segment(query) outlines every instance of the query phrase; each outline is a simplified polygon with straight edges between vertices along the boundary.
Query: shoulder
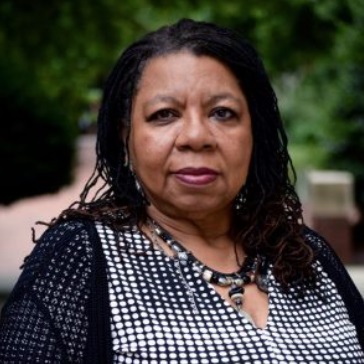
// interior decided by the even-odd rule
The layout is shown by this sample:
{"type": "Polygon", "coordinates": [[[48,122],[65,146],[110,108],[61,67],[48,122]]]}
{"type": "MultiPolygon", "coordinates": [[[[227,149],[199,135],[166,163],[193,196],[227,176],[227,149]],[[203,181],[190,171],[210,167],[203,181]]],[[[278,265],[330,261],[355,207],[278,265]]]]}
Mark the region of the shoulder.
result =
{"type": "Polygon", "coordinates": [[[303,230],[303,235],[306,242],[312,249],[317,260],[320,262],[324,269],[328,273],[333,277],[330,278],[335,278],[335,280],[341,277],[347,278],[348,276],[346,269],[344,265],[334,250],[326,240],[317,232],[306,226],[305,226],[303,230]]]}
{"type": "Polygon", "coordinates": [[[312,249],[316,257],[324,267],[331,269],[337,270],[339,272],[346,274],[346,269],[343,264],[341,260],[335,251],[327,240],[316,231],[304,225],[303,231],[303,235],[306,242],[312,249]]]}
{"type": "Polygon", "coordinates": [[[319,233],[305,225],[303,228],[303,235],[305,240],[315,252],[319,252],[323,250],[326,250],[331,251],[330,247],[324,237],[322,237],[319,233]]]}
{"type": "Polygon", "coordinates": [[[16,286],[17,288],[31,286],[38,280],[46,279],[50,282],[53,279],[58,279],[61,275],[65,275],[77,272],[77,273],[82,274],[81,270],[90,270],[91,263],[93,258],[97,235],[95,232],[94,223],[87,220],[69,220],[57,224],[48,228],[36,242],[36,244],[29,256],[24,259],[23,270],[16,286]]]}
{"type": "Polygon", "coordinates": [[[78,239],[81,235],[89,238],[92,233],[94,223],[87,219],[78,219],[76,220],[66,220],[58,223],[48,228],[41,236],[36,242],[36,249],[51,250],[57,248],[61,248],[67,245],[72,244],[73,241],[78,239]]]}
{"type": "Polygon", "coordinates": [[[35,248],[29,258],[41,256],[43,259],[52,255],[52,258],[66,254],[77,254],[77,251],[82,250],[88,250],[91,246],[94,238],[94,223],[86,219],[84,220],[74,220],[64,221],[48,228],[36,242],[35,248]]]}
{"type": "Polygon", "coordinates": [[[364,304],[361,296],[357,288],[353,282],[346,268],[334,250],[326,240],[315,231],[305,226],[304,234],[306,242],[310,245],[314,252],[316,258],[321,264],[323,269],[335,284],[344,300],[349,300],[354,299],[354,300],[364,304]]]}

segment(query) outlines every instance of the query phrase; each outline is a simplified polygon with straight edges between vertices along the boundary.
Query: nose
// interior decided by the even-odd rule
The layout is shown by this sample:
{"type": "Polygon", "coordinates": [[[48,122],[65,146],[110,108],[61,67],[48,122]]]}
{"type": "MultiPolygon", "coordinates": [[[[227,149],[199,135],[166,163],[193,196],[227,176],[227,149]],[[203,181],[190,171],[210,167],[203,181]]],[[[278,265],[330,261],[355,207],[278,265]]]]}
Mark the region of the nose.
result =
{"type": "Polygon", "coordinates": [[[216,147],[216,139],[214,134],[211,128],[211,121],[207,118],[200,115],[191,115],[183,117],[182,124],[176,139],[176,145],[179,150],[194,150],[192,151],[211,150],[216,147]]]}

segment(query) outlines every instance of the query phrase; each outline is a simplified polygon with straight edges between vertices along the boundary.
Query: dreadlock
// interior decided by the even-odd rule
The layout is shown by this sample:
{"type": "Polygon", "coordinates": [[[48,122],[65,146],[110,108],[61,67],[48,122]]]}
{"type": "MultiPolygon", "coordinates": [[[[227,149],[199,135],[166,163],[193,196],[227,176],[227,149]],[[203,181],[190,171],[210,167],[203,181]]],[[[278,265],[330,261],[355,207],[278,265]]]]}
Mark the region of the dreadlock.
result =
{"type": "Polygon", "coordinates": [[[251,163],[245,188],[246,196],[243,210],[239,214],[235,214],[231,234],[236,244],[243,244],[246,253],[263,253],[272,263],[275,276],[285,288],[294,281],[313,281],[313,253],[302,237],[302,214],[301,205],[293,186],[296,177],[287,149],[287,139],[280,116],[275,95],[261,60],[252,46],[233,31],[208,23],[184,19],[173,25],[164,27],[147,35],[126,49],[117,62],[107,80],[98,118],[98,128],[96,152],[97,160],[95,170],[84,188],[79,200],[61,214],[57,220],[77,216],[84,216],[103,221],[118,228],[132,221],[139,224],[146,220],[145,202],[135,187],[134,178],[125,161],[127,157],[127,143],[121,135],[128,135],[130,126],[132,101],[137,90],[143,70],[150,60],[159,56],[182,51],[188,51],[197,56],[210,56],[225,64],[235,75],[247,99],[252,122],[252,128],[254,144],[251,163]],[[94,192],[96,184],[103,180],[103,185],[94,192]],[[290,181],[290,172],[294,176],[294,182],[290,181]]]}

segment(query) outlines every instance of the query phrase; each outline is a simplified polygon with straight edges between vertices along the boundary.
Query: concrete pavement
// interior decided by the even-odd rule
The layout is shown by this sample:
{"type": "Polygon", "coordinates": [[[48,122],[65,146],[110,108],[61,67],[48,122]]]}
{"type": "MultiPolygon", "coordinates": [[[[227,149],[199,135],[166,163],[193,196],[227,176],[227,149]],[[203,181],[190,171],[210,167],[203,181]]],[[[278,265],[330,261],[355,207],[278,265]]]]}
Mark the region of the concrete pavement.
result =
{"type": "Polygon", "coordinates": [[[73,184],[65,187],[55,194],[49,194],[23,199],[12,204],[6,207],[0,205],[0,293],[9,291],[13,286],[17,279],[20,273],[19,267],[22,263],[24,258],[33,249],[33,245],[31,237],[31,228],[35,227],[37,237],[45,230],[45,226],[35,225],[35,221],[49,221],[76,200],[77,200],[82,190],[83,186],[91,174],[95,163],[95,137],[90,135],[85,135],[80,138],[78,142],[78,155],[75,173],[75,178],[73,184]]]}

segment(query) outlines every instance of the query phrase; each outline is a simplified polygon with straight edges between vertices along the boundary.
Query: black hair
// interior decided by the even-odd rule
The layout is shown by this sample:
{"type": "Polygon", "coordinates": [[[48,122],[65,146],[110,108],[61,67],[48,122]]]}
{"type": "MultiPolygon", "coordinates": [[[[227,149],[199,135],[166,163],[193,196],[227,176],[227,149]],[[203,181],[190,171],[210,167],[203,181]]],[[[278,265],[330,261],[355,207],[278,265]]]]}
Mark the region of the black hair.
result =
{"type": "Polygon", "coordinates": [[[172,25],[163,27],[147,35],[127,48],[122,54],[113,69],[106,83],[98,119],[97,152],[97,165],[77,204],[63,213],[63,217],[78,214],[88,215],[112,224],[121,224],[132,219],[138,224],[145,219],[145,200],[135,186],[134,176],[124,162],[127,157],[127,144],[121,134],[127,135],[130,125],[133,98],[137,90],[142,73],[148,61],[163,55],[187,51],[197,56],[208,56],[218,60],[229,68],[236,77],[247,100],[252,122],[253,144],[253,153],[245,189],[245,198],[244,207],[240,213],[235,215],[231,234],[235,241],[244,245],[245,252],[254,254],[258,251],[267,256],[272,263],[276,277],[285,286],[294,280],[302,280],[312,276],[311,264],[313,259],[313,253],[302,237],[302,216],[301,205],[290,178],[296,176],[287,149],[287,138],[281,119],[275,94],[261,60],[253,46],[234,31],[209,23],[183,19],[172,25]],[[91,201],[86,201],[94,187],[101,178],[105,185],[93,195],[91,201]]]}

